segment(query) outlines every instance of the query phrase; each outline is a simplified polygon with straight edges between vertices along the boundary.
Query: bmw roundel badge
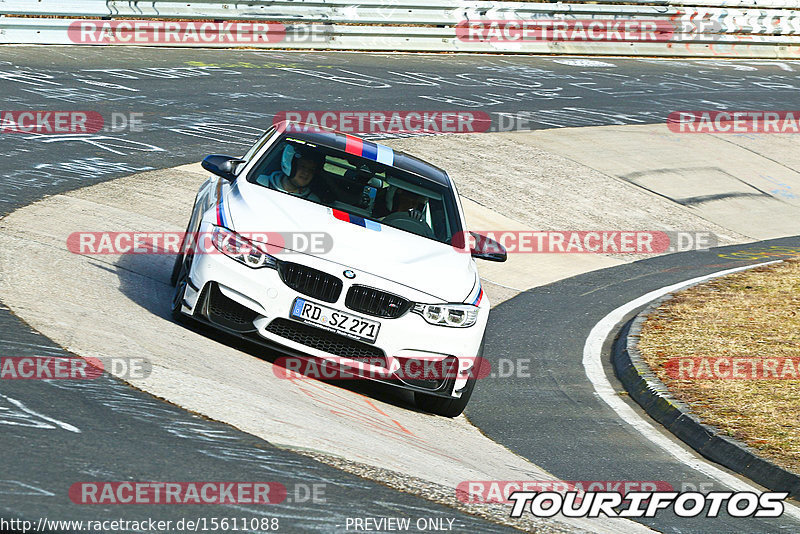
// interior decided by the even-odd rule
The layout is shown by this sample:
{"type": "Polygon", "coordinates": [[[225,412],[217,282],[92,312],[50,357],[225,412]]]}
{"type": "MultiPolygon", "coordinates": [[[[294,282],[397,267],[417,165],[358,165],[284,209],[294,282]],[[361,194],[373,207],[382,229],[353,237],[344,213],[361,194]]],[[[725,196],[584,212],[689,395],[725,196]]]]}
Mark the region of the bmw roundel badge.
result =
{"type": "Polygon", "coordinates": [[[350,270],[345,270],[343,273],[346,278],[351,279],[355,278],[356,275],[354,271],[350,270]]]}

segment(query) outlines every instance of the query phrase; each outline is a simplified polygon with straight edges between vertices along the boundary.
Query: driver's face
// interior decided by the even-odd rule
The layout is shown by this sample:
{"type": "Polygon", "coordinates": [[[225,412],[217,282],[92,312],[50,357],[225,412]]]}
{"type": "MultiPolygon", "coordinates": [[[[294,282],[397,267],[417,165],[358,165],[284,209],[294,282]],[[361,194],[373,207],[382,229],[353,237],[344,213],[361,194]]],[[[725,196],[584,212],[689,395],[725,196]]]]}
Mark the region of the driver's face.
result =
{"type": "Polygon", "coordinates": [[[316,164],[313,160],[305,159],[301,159],[297,162],[295,175],[292,179],[295,185],[301,188],[308,186],[313,179],[316,171],[316,164]]]}

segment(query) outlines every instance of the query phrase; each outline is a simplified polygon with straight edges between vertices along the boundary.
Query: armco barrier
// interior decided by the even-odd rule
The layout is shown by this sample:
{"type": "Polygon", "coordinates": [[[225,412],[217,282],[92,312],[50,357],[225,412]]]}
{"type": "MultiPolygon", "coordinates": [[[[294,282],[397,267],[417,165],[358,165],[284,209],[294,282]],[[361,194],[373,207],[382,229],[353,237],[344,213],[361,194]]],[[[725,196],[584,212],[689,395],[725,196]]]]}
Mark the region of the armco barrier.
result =
{"type": "Polygon", "coordinates": [[[800,58],[800,0],[770,0],[745,2],[741,0],[647,0],[647,5],[637,0],[608,0],[603,4],[574,2],[568,3],[507,2],[439,0],[369,0],[355,4],[350,0],[270,0],[229,3],[206,0],[195,1],[151,0],[144,2],[108,0],[0,0],[0,44],[134,44],[180,46],[393,51],[523,53],[772,58],[800,58]],[[76,43],[68,31],[77,19],[117,19],[275,22],[281,26],[283,38],[247,43],[220,40],[213,42],[135,42],[76,43]],[[614,40],[465,40],[458,32],[459,23],[501,20],[591,22],[654,21],[674,28],[669,37],[653,42],[614,40]]]}

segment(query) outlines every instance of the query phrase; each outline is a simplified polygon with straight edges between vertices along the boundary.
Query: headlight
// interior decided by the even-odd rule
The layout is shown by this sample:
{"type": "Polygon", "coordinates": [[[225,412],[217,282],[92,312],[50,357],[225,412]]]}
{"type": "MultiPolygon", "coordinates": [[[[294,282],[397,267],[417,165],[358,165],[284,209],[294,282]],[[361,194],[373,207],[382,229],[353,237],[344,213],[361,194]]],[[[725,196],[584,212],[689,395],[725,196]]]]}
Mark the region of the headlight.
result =
{"type": "Polygon", "coordinates": [[[262,251],[259,245],[230,230],[219,226],[215,226],[212,233],[212,242],[214,247],[227,256],[251,268],[255,269],[264,267],[277,268],[277,259],[262,251]]]}
{"type": "Polygon", "coordinates": [[[459,304],[415,304],[412,311],[422,316],[430,324],[453,327],[470,327],[476,323],[478,315],[478,306],[459,304]]]}

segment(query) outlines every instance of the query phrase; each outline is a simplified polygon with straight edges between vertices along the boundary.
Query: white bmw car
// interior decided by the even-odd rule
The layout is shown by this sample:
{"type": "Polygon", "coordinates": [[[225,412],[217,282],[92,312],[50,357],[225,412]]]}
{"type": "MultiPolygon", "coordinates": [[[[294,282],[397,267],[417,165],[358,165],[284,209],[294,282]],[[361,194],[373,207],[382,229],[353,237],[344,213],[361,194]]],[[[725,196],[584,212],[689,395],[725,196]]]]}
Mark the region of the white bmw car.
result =
{"type": "Polygon", "coordinates": [[[267,131],[242,158],[214,155],[203,160],[203,167],[213,174],[198,191],[181,254],[176,259],[171,280],[176,287],[172,304],[173,315],[180,320],[188,316],[221,330],[265,344],[294,357],[319,359],[345,366],[359,376],[412,390],[419,409],[453,418],[464,410],[478,377],[490,304],[482,289],[474,257],[504,262],[505,250],[492,241],[492,252],[470,250],[463,211],[454,185],[445,171],[411,156],[353,136],[291,123],[282,123],[267,131]],[[433,362],[440,373],[409,374],[410,363],[433,362]]]}

